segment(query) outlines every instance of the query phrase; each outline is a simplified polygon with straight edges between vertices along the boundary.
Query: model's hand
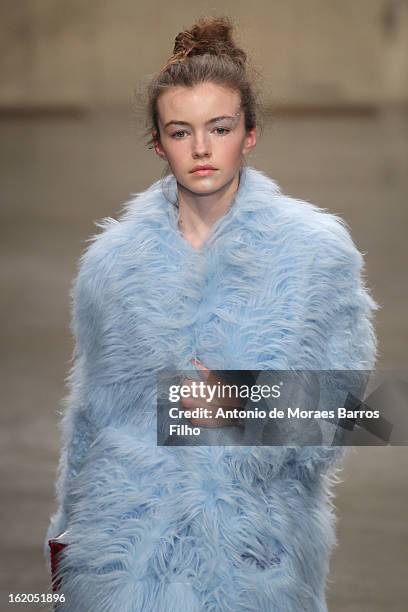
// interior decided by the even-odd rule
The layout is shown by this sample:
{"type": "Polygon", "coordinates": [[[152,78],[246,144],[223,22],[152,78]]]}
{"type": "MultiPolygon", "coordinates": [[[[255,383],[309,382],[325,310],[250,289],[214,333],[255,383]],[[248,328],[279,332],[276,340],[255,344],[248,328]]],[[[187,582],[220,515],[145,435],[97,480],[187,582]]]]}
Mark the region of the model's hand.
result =
{"type": "MultiPolygon", "coordinates": [[[[180,401],[184,409],[191,410],[202,407],[207,408],[209,412],[213,414],[213,418],[191,418],[190,420],[193,426],[216,427],[230,426],[239,424],[237,419],[215,418],[217,410],[221,407],[226,410],[240,409],[245,406],[245,400],[240,398],[228,397],[220,399],[215,395],[212,401],[209,401],[209,396],[207,392],[201,397],[197,398],[190,397],[186,398],[181,398],[180,401]]],[[[198,360],[192,358],[192,363],[203,373],[204,382],[209,385],[216,385],[218,382],[220,385],[227,384],[223,379],[210,370],[198,360]]],[[[191,385],[192,381],[186,377],[182,382],[183,385],[191,385]]]]}

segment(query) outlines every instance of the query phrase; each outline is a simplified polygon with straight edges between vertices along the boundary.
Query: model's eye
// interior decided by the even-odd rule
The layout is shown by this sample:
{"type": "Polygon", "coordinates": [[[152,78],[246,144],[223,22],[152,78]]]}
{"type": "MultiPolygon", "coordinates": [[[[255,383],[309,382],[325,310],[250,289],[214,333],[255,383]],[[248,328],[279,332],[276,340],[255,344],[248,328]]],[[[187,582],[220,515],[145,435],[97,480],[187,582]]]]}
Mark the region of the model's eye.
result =
{"type": "MultiPolygon", "coordinates": [[[[174,139],[184,139],[185,135],[189,133],[185,130],[177,130],[170,135],[174,139]]],[[[212,131],[215,131],[218,135],[223,136],[227,134],[231,131],[229,128],[221,127],[217,127],[212,131]]]]}
{"type": "Polygon", "coordinates": [[[186,131],[184,130],[179,130],[171,134],[172,138],[178,139],[182,139],[183,138],[183,134],[186,134],[186,131]]]}
{"type": "Polygon", "coordinates": [[[215,128],[215,129],[219,135],[223,136],[224,135],[228,134],[231,130],[227,128],[221,127],[220,127],[215,128]]]}

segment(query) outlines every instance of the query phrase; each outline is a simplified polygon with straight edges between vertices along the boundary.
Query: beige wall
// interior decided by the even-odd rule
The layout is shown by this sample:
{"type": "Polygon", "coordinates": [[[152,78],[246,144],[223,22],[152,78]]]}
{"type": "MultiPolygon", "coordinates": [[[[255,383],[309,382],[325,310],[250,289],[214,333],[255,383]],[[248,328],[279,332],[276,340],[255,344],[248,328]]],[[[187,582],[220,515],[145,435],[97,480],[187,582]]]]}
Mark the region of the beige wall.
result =
{"type": "Polygon", "coordinates": [[[193,3],[189,0],[175,0],[168,4],[161,0],[146,2],[130,0],[2,0],[0,7],[0,106],[29,105],[79,105],[94,106],[130,104],[134,84],[158,68],[171,55],[174,36],[200,15],[224,12],[236,20],[238,26],[237,39],[241,41],[264,76],[266,100],[279,104],[370,104],[408,100],[408,0],[243,0],[193,3]]]}

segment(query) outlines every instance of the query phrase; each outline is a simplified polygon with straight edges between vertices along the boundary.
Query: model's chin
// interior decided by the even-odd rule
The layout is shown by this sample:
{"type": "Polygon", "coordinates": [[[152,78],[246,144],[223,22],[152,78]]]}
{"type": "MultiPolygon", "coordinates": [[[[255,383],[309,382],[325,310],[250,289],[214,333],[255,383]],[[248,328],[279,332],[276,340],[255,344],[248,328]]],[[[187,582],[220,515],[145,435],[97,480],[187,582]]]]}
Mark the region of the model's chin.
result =
{"type": "Polygon", "coordinates": [[[191,188],[198,191],[207,189],[210,187],[217,186],[220,182],[220,176],[218,171],[213,171],[205,175],[198,172],[196,173],[189,173],[185,180],[185,184],[191,188]]]}
{"type": "Polygon", "coordinates": [[[198,195],[209,195],[218,191],[224,186],[225,180],[224,174],[219,170],[215,170],[211,175],[205,176],[196,176],[192,173],[185,174],[177,180],[180,186],[184,187],[187,190],[198,195]]]}

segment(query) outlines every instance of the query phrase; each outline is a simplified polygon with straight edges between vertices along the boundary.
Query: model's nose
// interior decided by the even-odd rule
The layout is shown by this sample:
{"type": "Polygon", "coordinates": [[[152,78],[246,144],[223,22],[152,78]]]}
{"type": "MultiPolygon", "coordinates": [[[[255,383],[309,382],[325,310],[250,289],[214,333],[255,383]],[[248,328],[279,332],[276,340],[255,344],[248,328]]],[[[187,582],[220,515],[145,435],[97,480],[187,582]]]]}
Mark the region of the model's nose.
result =
{"type": "Polygon", "coordinates": [[[194,158],[203,157],[208,157],[211,152],[211,148],[209,139],[208,135],[201,135],[195,137],[193,141],[193,149],[192,153],[194,158]]]}

